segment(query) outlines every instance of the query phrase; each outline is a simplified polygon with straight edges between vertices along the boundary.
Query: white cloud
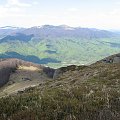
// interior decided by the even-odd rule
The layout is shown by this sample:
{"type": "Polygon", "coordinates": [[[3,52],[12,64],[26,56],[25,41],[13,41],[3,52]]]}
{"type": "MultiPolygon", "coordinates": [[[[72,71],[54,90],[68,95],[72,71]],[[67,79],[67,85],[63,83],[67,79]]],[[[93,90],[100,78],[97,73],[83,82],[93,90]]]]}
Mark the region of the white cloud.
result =
{"type": "Polygon", "coordinates": [[[120,9],[117,9],[117,8],[113,10],[108,14],[112,15],[115,15],[120,16],[120,9]]]}
{"type": "Polygon", "coordinates": [[[6,6],[6,7],[10,7],[14,6],[19,7],[31,7],[31,4],[21,2],[18,0],[8,0],[6,6]]]}
{"type": "Polygon", "coordinates": [[[70,8],[66,11],[73,12],[75,12],[79,10],[80,9],[74,8],[70,8]]]}
{"type": "Polygon", "coordinates": [[[33,5],[37,5],[38,3],[39,2],[35,1],[34,0],[33,5]]]}
{"type": "MultiPolygon", "coordinates": [[[[22,16],[26,16],[26,13],[25,12],[27,8],[31,6],[31,4],[20,2],[20,0],[7,0],[6,4],[0,5],[0,19],[3,19],[3,18],[6,19],[10,17],[10,19],[11,19],[17,16],[17,17],[22,16]]],[[[1,23],[1,20],[0,21],[1,23]]]]}
{"type": "Polygon", "coordinates": [[[120,5],[120,1],[118,1],[114,4],[119,5],[120,5]]]}

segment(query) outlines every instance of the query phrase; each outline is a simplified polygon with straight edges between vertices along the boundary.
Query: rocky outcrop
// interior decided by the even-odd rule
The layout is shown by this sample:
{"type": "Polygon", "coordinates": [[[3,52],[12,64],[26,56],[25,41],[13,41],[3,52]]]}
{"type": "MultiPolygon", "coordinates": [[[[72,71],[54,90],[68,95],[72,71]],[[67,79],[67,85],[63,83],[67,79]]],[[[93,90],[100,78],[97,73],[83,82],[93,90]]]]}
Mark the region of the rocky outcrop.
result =
{"type": "Polygon", "coordinates": [[[50,67],[45,67],[44,66],[43,71],[48,77],[53,78],[54,77],[55,69],[49,68],[50,67]]]}
{"type": "Polygon", "coordinates": [[[101,61],[105,63],[120,63],[120,53],[118,54],[116,54],[108,57],[102,60],[101,61]]]}

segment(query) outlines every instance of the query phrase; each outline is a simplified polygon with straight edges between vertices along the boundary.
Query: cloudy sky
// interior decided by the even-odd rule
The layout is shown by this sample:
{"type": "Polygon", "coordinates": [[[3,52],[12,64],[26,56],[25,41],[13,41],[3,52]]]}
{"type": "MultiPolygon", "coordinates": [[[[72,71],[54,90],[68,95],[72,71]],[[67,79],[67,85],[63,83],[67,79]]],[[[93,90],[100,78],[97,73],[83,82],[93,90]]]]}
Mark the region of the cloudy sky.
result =
{"type": "Polygon", "coordinates": [[[71,26],[75,26],[88,27],[104,29],[120,29],[120,0],[0,0],[0,26],[14,26],[25,27],[38,26],[46,24],[57,25],[61,25],[65,24],[71,26]]]}

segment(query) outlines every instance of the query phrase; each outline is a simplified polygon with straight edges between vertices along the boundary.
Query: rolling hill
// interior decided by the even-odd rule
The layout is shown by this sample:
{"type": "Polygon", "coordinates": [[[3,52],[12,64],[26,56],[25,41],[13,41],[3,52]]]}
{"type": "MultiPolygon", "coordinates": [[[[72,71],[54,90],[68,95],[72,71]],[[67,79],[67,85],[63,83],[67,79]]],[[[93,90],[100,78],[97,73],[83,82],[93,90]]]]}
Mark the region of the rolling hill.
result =
{"type": "Polygon", "coordinates": [[[24,90],[26,87],[35,86],[41,83],[51,79],[53,78],[53,73],[54,75],[55,70],[51,68],[42,66],[43,65],[36,64],[29,62],[28,62],[18,59],[12,58],[14,59],[1,59],[0,62],[0,87],[3,87],[1,91],[0,89],[0,95],[6,96],[7,94],[9,95],[10,93],[14,93],[15,91],[15,93],[19,90],[24,90]]]}
{"type": "Polygon", "coordinates": [[[45,26],[39,26],[28,28],[22,28],[12,27],[8,26],[0,28],[0,58],[16,58],[26,60],[28,61],[46,65],[51,67],[58,68],[61,66],[65,66],[73,64],[79,65],[84,64],[89,64],[94,63],[94,62],[110,55],[115,54],[120,52],[120,36],[117,31],[117,33],[104,30],[100,30],[91,28],[70,27],[65,25],[57,26],[47,25],[43,25],[45,26]]]}

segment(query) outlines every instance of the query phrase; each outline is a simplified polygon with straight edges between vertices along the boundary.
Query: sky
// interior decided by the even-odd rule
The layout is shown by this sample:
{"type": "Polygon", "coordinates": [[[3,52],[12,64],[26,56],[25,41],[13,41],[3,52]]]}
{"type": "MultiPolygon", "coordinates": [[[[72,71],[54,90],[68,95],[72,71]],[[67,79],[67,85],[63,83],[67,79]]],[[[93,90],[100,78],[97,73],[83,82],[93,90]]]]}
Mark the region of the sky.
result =
{"type": "Polygon", "coordinates": [[[120,30],[120,0],[0,0],[0,26],[9,26],[26,27],[39,26],[47,24],[52,25],[67,25],[73,27],[87,27],[91,28],[108,29],[120,30]]]}

